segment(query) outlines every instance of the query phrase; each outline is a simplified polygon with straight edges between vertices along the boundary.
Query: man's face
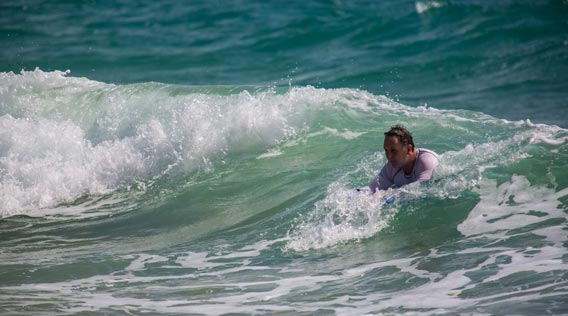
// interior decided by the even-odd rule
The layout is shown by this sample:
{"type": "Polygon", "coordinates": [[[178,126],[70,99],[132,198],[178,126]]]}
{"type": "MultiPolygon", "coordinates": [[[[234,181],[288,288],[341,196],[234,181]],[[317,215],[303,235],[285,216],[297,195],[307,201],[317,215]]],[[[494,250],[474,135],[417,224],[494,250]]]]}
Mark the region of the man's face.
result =
{"type": "Polygon", "coordinates": [[[396,168],[400,168],[404,166],[407,162],[409,157],[409,147],[410,145],[406,145],[402,144],[396,136],[386,136],[384,142],[384,146],[385,154],[389,163],[390,163],[396,168]]]}

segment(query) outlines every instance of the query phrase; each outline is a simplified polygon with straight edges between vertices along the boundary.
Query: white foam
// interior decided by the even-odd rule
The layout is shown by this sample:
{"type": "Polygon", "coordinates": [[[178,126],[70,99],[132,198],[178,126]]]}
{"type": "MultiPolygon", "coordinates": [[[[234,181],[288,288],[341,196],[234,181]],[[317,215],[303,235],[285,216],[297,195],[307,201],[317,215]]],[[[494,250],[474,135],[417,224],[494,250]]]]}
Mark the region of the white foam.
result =
{"type": "MultiPolygon", "coordinates": [[[[374,194],[364,191],[358,192],[353,189],[338,189],[328,193],[325,199],[316,203],[315,208],[291,235],[291,241],[287,244],[286,249],[301,250],[314,249],[327,247],[351,240],[355,240],[369,237],[388,226],[389,222],[396,213],[396,207],[387,205],[384,199],[385,193],[381,192],[374,194]]],[[[395,194],[391,192],[387,194],[395,194]]]]}
{"type": "Polygon", "coordinates": [[[134,258],[134,261],[130,262],[132,263],[123,270],[127,271],[138,271],[143,270],[145,269],[147,264],[157,263],[161,262],[165,262],[168,261],[168,258],[163,256],[155,255],[142,254],[137,256],[131,255],[125,257],[126,259],[130,259],[134,258]]]}
{"type": "Polygon", "coordinates": [[[345,130],[341,132],[336,129],[325,127],[325,131],[329,132],[332,135],[336,136],[341,137],[347,140],[352,140],[357,138],[367,133],[365,132],[355,132],[347,130],[345,130]]]}
{"type": "Polygon", "coordinates": [[[503,230],[509,230],[540,222],[550,218],[564,218],[565,214],[559,207],[561,203],[558,198],[568,195],[568,188],[556,193],[554,189],[541,186],[531,186],[530,182],[523,176],[513,176],[510,182],[506,182],[498,186],[494,180],[484,179],[480,184],[480,188],[476,190],[480,196],[480,201],[469,214],[467,219],[458,226],[458,230],[464,235],[468,236],[503,230]],[[538,211],[539,215],[532,215],[530,211],[538,211]]]}
{"type": "Polygon", "coordinates": [[[261,159],[270,158],[282,155],[283,153],[283,152],[277,149],[270,149],[270,150],[263,154],[259,155],[256,159],[260,160],[261,159]]]}
{"type": "Polygon", "coordinates": [[[432,9],[442,7],[444,4],[442,2],[436,1],[416,1],[415,3],[415,7],[416,11],[418,14],[422,14],[432,9]]]}
{"type": "Polygon", "coordinates": [[[7,114],[0,118],[0,141],[3,145],[0,165],[4,171],[0,176],[0,206],[2,216],[8,216],[32,210],[52,207],[64,202],[69,202],[86,195],[100,195],[141,180],[147,179],[150,174],[155,173],[154,166],[160,164],[161,160],[168,156],[171,147],[163,135],[160,124],[152,121],[139,127],[137,136],[113,141],[106,141],[95,146],[87,140],[81,128],[69,121],[56,121],[44,119],[16,119],[7,114]]]}

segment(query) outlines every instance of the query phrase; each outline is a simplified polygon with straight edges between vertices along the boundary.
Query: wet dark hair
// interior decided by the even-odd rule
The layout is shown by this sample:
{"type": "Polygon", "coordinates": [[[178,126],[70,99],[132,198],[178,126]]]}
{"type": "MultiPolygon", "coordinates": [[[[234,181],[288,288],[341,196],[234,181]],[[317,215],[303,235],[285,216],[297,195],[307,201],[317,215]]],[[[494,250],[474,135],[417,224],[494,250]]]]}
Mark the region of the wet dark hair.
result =
{"type": "Polygon", "coordinates": [[[402,144],[407,145],[409,144],[412,145],[413,150],[415,146],[413,140],[412,134],[402,125],[394,125],[396,126],[392,126],[390,130],[384,133],[385,137],[389,136],[393,136],[397,137],[402,144]]]}

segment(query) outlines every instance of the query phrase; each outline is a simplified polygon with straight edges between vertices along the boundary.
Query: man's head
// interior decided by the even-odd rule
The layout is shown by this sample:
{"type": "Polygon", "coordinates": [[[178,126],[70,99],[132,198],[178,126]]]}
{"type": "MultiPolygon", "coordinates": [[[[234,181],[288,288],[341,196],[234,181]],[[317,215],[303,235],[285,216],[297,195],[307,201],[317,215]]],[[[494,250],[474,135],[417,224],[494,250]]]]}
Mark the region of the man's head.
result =
{"type": "Polygon", "coordinates": [[[385,137],[385,138],[390,137],[394,137],[398,138],[399,142],[404,145],[411,145],[413,150],[414,146],[412,134],[402,125],[394,125],[396,126],[392,126],[390,130],[384,133],[385,137]]]}
{"type": "Polygon", "coordinates": [[[384,147],[385,153],[388,160],[392,165],[398,168],[405,166],[407,163],[413,159],[414,149],[414,145],[412,135],[403,125],[397,125],[392,127],[389,131],[385,132],[384,147]]]}

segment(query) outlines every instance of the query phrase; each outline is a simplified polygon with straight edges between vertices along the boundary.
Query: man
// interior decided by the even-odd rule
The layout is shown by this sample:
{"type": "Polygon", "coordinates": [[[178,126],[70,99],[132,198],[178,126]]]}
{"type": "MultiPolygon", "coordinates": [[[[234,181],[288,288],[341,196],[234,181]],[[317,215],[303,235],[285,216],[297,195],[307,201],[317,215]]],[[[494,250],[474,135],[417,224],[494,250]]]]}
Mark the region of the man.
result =
{"type": "Polygon", "coordinates": [[[415,147],[413,141],[412,135],[403,125],[397,125],[392,127],[389,131],[385,133],[384,146],[385,154],[388,161],[370,185],[371,192],[375,193],[377,189],[382,190],[386,190],[392,187],[397,188],[413,182],[429,180],[433,177],[435,168],[439,162],[439,158],[437,154],[430,150],[415,147]]]}

